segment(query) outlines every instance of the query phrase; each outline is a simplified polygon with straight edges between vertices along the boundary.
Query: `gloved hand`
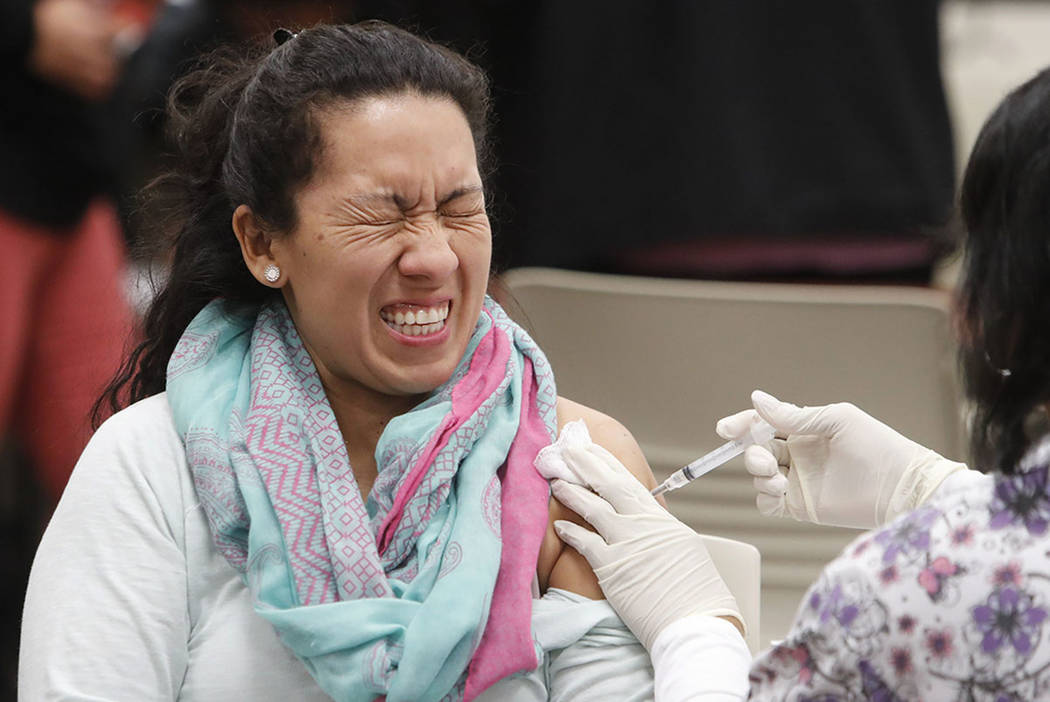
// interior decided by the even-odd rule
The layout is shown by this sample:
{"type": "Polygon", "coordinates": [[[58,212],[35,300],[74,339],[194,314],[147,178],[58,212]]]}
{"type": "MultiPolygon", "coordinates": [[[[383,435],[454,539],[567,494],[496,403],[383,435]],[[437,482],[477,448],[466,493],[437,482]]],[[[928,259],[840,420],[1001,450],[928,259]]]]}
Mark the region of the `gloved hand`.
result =
{"type": "Polygon", "coordinates": [[[922,504],[950,474],[967,468],[964,464],[951,461],[907,438],[850,403],[801,408],[781,401],[757,389],[751,396],[754,408],[719,420],[715,429],[722,438],[735,439],[744,435],[759,416],[775,427],[778,437],[765,446],[753,445],[744,452],[745,467],[754,477],[759,512],[767,516],[790,516],[797,520],[821,524],[869,529],[884,524],[922,504]]]}
{"type": "Polygon", "coordinates": [[[552,491],[560,502],[577,513],[597,529],[596,534],[568,521],[555,521],[555,529],[564,542],[579,551],[590,563],[607,598],[622,619],[648,650],[666,626],[693,613],[734,618],[743,632],[743,620],[735,600],[716,569],[700,536],[667,512],[623,465],[603,447],[592,444],[586,447],[570,447],[563,451],[563,458],[577,476],[599,494],[562,480],[552,482],[552,491]]]}

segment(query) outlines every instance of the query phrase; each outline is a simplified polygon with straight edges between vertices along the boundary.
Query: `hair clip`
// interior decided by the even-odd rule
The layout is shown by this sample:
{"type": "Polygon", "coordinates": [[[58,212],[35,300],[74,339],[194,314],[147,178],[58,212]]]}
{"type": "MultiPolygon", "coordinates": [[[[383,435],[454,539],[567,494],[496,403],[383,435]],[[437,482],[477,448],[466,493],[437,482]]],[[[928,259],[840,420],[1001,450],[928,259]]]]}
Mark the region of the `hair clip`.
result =
{"type": "Polygon", "coordinates": [[[988,364],[997,374],[1003,378],[1011,377],[1012,371],[1007,368],[1001,368],[993,362],[989,353],[985,350],[984,355],[985,360],[988,364]]]}
{"type": "Polygon", "coordinates": [[[296,37],[298,33],[296,33],[284,28],[279,28],[273,32],[273,37],[277,45],[280,46],[289,40],[296,37]]]}

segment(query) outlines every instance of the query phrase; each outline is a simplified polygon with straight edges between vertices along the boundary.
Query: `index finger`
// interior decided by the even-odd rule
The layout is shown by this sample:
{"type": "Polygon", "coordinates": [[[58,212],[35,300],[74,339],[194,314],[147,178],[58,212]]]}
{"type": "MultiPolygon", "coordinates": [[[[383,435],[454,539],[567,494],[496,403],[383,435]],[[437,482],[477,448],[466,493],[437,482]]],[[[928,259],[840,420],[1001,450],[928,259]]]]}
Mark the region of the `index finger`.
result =
{"type": "Polygon", "coordinates": [[[608,542],[612,540],[615,524],[616,513],[611,505],[601,497],[581,486],[558,479],[552,482],[551,487],[552,493],[557,500],[591,526],[608,542]]]}
{"type": "Polygon", "coordinates": [[[745,436],[749,431],[752,425],[756,423],[760,418],[756,410],[752,409],[747,409],[720,419],[716,424],[715,430],[718,435],[724,439],[735,440],[745,436]]]}
{"type": "Polygon", "coordinates": [[[567,453],[566,458],[577,474],[592,489],[609,503],[617,513],[628,514],[644,511],[648,508],[659,507],[649,490],[620,460],[605,448],[597,444],[593,444],[585,448],[576,446],[567,453]]]}

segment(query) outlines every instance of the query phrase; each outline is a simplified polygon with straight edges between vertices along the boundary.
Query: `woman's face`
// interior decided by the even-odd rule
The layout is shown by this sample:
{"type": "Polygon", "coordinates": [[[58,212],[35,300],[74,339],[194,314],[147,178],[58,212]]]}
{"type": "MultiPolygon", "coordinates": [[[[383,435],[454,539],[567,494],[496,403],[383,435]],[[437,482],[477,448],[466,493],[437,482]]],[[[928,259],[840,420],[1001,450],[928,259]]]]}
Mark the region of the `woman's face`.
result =
{"type": "Polygon", "coordinates": [[[352,391],[359,386],[388,395],[415,395],[431,391],[450,378],[471,337],[482,306],[489,275],[491,236],[471,130],[461,109],[449,99],[408,94],[369,98],[323,110],[319,116],[324,143],[313,178],[296,196],[298,225],[292,234],[272,241],[271,250],[285,281],[282,291],[298,330],[329,392],[352,391]]]}

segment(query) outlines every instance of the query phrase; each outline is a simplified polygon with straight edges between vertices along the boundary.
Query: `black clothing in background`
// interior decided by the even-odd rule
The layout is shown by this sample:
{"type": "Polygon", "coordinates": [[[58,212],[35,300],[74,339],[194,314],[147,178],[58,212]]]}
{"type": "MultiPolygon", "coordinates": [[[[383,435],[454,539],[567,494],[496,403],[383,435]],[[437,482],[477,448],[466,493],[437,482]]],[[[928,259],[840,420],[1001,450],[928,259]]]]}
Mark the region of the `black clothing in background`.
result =
{"type": "Polygon", "coordinates": [[[0,110],[0,209],[33,223],[51,227],[67,227],[78,221],[91,200],[111,187],[114,167],[113,156],[105,146],[103,135],[107,125],[105,107],[100,104],[91,104],[36,77],[28,70],[27,63],[33,40],[32,17],[33,0],[4,0],[0,5],[0,91],[3,100],[0,110]]]}
{"type": "Polygon", "coordinates": [[[817,0],[801,3],[774,0],[629,2],[514,2],[495,0],[367,0],[358,3],[359,18],[377,17],[419,29],[464,51],[487,68],[494,82],[499,168],[494,184],[507,203],[497,209],[497,248],[505,265],[600,267],[603,259],[638,247],[705,237],[789,238],[793,237],[915,235],[944,222],[951,208],[954,180],[952,139],[939,66],[938,9],[936,0],[817,0]]]}

